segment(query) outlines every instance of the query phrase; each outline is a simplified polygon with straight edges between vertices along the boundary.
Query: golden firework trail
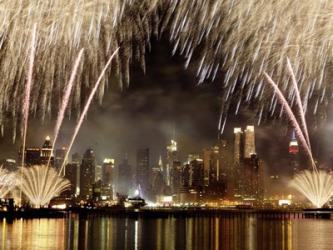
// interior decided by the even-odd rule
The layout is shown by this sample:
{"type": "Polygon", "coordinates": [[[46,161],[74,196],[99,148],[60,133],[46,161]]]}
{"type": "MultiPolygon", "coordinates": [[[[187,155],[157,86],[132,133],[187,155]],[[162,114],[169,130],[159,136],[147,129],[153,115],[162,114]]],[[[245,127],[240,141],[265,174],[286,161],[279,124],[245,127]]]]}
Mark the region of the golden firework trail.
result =
{"type": "MultiPolygon", "coordinates": [[[[31,0],[5,0],[0,2],[0,73],[1,77],[0,90],[0,120],[1,132],[6,123],[13,121],[13,128],[16,133],[16,123],[24,118],[20,109],[25,87],[25,64],[29,57],[27,50],[30,40],[30,31],[35,23],[37,35],[35,61],[36,69],[33,78],[34,86],[31,92],[31,104],[28,111],[43,118],[56,114],[61,98],[57,93],[62,92],[68,79],[68,71],[73,64],[80,49],[85,47],[84,65],[78,69],[74,91],[69,104],[71,109],[79,113],[86,96],[87,90],[94,88],[91,84],[103,67],[114,49],[120,47],[119,52],[114,59],[112,68],[121,88],[126,88],[130,82],[129,68],[132,63],[139,63],[145,72],[145,55],[150,46],[152,35],[159,38],[163,35],[168,38],[173,47],[172,53],[178,53],[186,58],[185,67],[192,63],[197,67],[198,81],[213,80],[219,74],[224,75],[221,83],[223,87],[223,109],[224,114],[235,106],[235,113],[253,103],[258,104],[256,111],[260,120],[272,115],[281,113],[277,108],[277,100],[265,91],[263,72],[267,73],[282,84],[279,86],[289,101],[294,102],[295,98],[291,76],[283,65],[286,58],[290,58],[300,90],[305,110],[309,113],[317,113],[322,116],[332,94],[332,88],[329,81],[332,74],[333,2],[329,0],[316,1],[308,0],[247,0],[107,0],[65,0],[53,1],[31,0]],[[238,105],[229,105],[233,101],[238,105]]],[[[98,97],[100,102],[110,82],[110,70],[98,89],[98,97]]]]}

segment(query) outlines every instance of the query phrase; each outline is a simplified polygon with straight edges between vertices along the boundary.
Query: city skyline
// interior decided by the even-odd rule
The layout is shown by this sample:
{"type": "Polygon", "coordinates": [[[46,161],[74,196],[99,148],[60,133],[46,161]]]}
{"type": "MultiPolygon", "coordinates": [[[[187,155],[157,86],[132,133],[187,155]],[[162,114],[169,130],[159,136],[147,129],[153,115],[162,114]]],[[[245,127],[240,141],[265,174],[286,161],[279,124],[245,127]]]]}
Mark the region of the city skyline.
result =
{"type": "MultiPolygon", "coordinates": [[[[178,145],[183,148],[184,155],[197,152],[203,147],[207,147],[216,141],[218,136],[218,122],[220,110],[219,95],[220,88],[217,84],[207,81],[201,85],[197,86],[198,81],[192,69],[183,70],[184,59],[179,56],[169,57],[170,47],[165,44],[159,44],[153,43],[152,51],[147,58],[147,71],[145,75],[139,70],[134,67],[132,82],[128,89],[121,94],[113,84],[105,96],[102,106],[93,105],[74,145],[72,152],[83,152],[86,148],[91,147],[98,153],[97,158],[102,161],[104,157],[112,154],[117,160],[121,160],[123,153],[128,153],[131,165],[135,162],[136,148],[141,147],[150,147],[153,153],[153,162],[157,161],[165,146],[173,135],[175,126],[178,145]],[[199,105],[201,112],[196,112],[199,105]]],[[[278,121],[271,119],[257,126],[257,119],[250,109],[241,112],[236,116],[232,110],[230,112],[222,138],[231,139],[234,127],[243,127],[249,124],[254,124],[257,128],[258,143],[257,148],[259,153],[264,153],[264,160],[272,171],[288,172],[288,154],[285,145],[289,143],[290,126],[287,120],[278,121]]],[[[333,154],[333,142],[325,135],[333,132],[333,122],[329,113],[328,121],[310,133],[314,143],[314,155],[322,158],[322,162],[328,165],[333,154]]],[[[43,125],[38,117],[31,118],[27,141],[30,146],[39,145],[47,134],[52,136],[55,121],[46,119],[43,125]]],[[[3,137],[0,138],[0,158],[14,158],[22,142],[18,136],[14,145],[11,140],[11,131],[8,127],[3,137]]],[[[72,115],[71,120],[65,119],[56,147],[61,147],[68,143],[68,137],[72,134],[76,115],[72,115]]],[[[310,120],[310,128],[316,124],[310,120]]]]}

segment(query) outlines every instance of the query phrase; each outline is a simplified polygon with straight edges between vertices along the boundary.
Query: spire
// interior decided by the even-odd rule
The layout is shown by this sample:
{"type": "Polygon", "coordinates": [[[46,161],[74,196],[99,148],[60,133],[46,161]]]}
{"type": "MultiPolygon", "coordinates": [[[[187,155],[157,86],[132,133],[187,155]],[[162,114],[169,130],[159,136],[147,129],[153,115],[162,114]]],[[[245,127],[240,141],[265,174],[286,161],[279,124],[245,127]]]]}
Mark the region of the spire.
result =
{"type": "Polygon", "coordinates": [[[161,154],[159,157],[158,165],[160,169],[160,171],[163,171],[163,164],[161,154]]]}
{"type": "Polygon", "coordinates": [[[174,120],[173,127],[173,132],[172,139],[175,140],[176,140],[176,127],[175,122],[174,120]]]}
{"type": "Polygon", "coordinates": [[[294,130],[293,128],[291,138],[292,141],[296,140],[295,128],[294,130]]]}
{"type": "Polygon", "coordinates": [[[52,145],[50,136],[46,136],[44,143],[42,147],[45,148],[52,148],[52,145]]]}

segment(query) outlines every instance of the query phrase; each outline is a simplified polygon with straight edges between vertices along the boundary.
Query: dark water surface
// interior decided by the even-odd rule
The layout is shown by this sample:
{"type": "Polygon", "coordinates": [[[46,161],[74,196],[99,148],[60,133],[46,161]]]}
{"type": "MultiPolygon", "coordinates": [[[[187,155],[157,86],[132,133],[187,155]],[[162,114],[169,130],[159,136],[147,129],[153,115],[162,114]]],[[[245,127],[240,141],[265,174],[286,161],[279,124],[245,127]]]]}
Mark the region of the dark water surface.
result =
{"type": "Polygon", "coordinates": [[[82,219],[73,215],[65,219],[27,219],[15,220],[9,224],[5,219],[0,222],[0,241],[1,249],[134,249],[266,249],[300,249],[304,250],[311,249],[333,249],[333,220],[305,219],[264,219],[253,216],[228,218],[224,217],[204,217],[186,218],[140,219],[105,217],[98,217],[86,219],[82,219]]]}

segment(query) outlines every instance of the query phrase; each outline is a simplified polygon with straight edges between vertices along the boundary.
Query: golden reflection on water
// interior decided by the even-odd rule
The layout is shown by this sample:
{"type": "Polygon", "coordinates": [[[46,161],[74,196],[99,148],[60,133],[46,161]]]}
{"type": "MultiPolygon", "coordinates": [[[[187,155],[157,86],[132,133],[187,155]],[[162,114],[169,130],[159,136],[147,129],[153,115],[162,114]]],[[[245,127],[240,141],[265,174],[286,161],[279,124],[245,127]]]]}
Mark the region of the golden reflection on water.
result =
{"type": "Polygon", "coordinates": [[[143,219],[104,217],[97,217],[80,218],[76,215],[70,215],[66,219],[21,219],[10,222],[4,219],[0,221],[1,233],[1,249],[19,249],[23,250],[48,249],[149,249],[215,249],[266,249],[281,249],[285,250],[298,249],[332,249],[333,243],[333,221],[329,220],[301,219],[267,219],[251,215],[240,216],[232,215],[227,215],[223,217],[159,218],[147,218],[143,219]]]}

